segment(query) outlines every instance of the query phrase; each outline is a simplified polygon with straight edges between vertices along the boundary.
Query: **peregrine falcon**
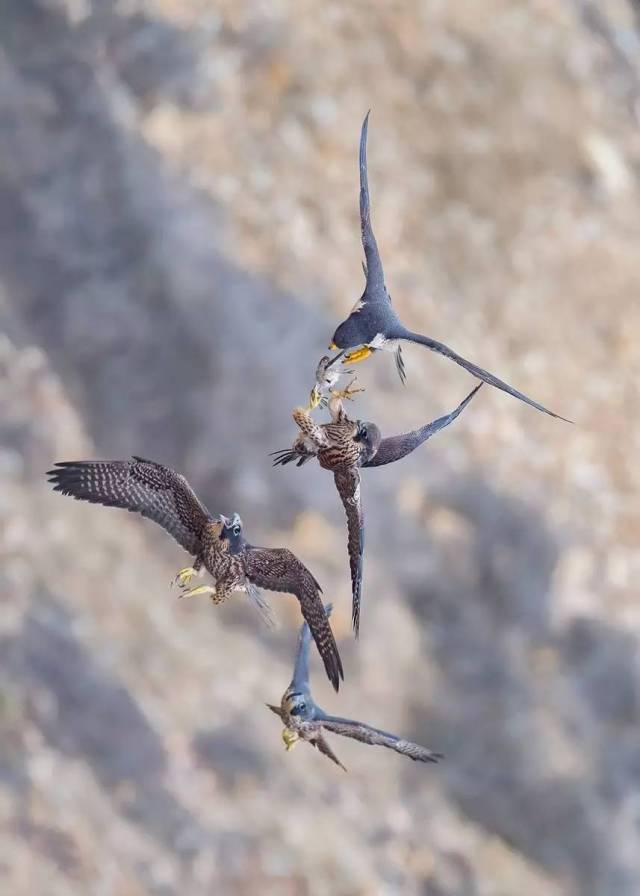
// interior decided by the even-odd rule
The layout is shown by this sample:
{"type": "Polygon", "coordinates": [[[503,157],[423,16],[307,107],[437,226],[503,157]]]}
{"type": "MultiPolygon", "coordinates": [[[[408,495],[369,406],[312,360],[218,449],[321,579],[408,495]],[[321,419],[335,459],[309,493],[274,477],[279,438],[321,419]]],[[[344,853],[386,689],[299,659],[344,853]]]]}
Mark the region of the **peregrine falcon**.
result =
{"type": "MultiPolygon", "coordinates": [[[[364,723],[326,714],[314,701],[310,691],[308,665],[310,634],[308,626],[304,622],[300,631],[292,680],[282,698],[280,706],[266,704],[285,724],[282,737],[287,750],[291,750],[298,740],[305,740],[346,771],[345,767],[337,757],[324,737],[323,730],[351,738],[367,744],[384,746],[406,756],[415,761],[425,762],[435,762],[444,757],[438,753],[388,732],[372,727],[364,723]]],[[[327,617],[331,612],[331,604],[325,606],[327,617]]]]}
{"type": "Polygon", "coordinates": [[[193,566],[181,570],[177,576],[183,588],[203,565],[215,580],[215,587],[204,585],[185,591],[184,596],[210,594],[214,603],[225,601],[235,590],[244,590],[257,602],[259,587],[294,594],[298,599],[303,617],[309,624],[330,680],[337,692],[343,673],[341,660],[320,596],[320,586],[306,567],[289,550],[253,547],[243,540],[241,520],[237,514],[230,520],[221,515],[215,517],[203,505],[182,475],[158,463],[134,456],[131,461],[71,461],[58,463],[47,474],[55,490],[76,499],[137,512],[161,525],[195,560],[193,566]]]}
{"type": "Polygon", "coordinates": [[[322,425],[315,423],[306,409],[296,408],[292,415],[301,432],[291,448],[274,453],[274,465],[285,465],[295,460],[299,466],[316,456],[321,466],[333,472],[336,486],[346,513],[348,534],[348,548],[352,585],[352,615],[354,631],[358,636],[359,628],[364,542],[364,518],[361,501],[360,480],[360,468],[380,466],[397,461],[408,455],[433,435],[447,426],[457,418],[481,387],[481,382],[454,411],[414,431],[383,439],[375,423],[350,420],[344,410],[342,398],[349,398],[353,391],[349,387],[341,392],[334,392],[329,402],[332,421],[322,425]]]}
{"type": "Polygon", "coordinates": [[[368,183],[366,149],[369,112],[362,125],[359,162],[360,172],[360,205],[361,233],[366,262],[364,269],[366,282],[364,292],[345,321],[340,324],[334,334],[330,349],[354,350],[344,355],[343,363],[355,363],[364,359],[377,349],[396,352],[396,362],[401,379],[405,378],[400,349],[401,340],[417,343],[452,360],[477,378],[513,396],[550,416],[570,422],[556,414],[483,369],[459,355],[446,345],[431,338],[408,330],[402,323],[392,306],[391,299],[386,287],[383,268],[371,222],[368,183]]]}

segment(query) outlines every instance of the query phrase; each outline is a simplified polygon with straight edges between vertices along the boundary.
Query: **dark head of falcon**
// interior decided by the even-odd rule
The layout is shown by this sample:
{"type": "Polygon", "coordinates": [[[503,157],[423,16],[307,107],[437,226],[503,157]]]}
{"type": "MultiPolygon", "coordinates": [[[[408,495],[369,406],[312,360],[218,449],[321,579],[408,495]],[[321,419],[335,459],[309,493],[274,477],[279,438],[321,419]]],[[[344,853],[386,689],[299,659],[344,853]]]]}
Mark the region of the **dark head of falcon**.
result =
{"type": "Polygon", "coordinates": [[[370,461],[376,454],[382,440],[382,435],[380,429],[375,423],[363,421],[358,421],[356,433],[353,437],[354,442],[358,443],[362,446],[361,465],[370,461]]]}
{"type": "Polygon", "coordinates": [[[300,721],[310,721],[314,716],[315,705],[307,693],[301,692],[287,693],[283,699],[283,711],[294,717],[300,721]]]}
{"type": "Polygon", "coordinates": [[[237,554],[246,543],[242,534],[243,526],[240,516],[235,512],[231,520],[220,514],[220,522],[221,526],[219,534],[219,538],[222,549],[227,551],[232,554],[237,554]]]}

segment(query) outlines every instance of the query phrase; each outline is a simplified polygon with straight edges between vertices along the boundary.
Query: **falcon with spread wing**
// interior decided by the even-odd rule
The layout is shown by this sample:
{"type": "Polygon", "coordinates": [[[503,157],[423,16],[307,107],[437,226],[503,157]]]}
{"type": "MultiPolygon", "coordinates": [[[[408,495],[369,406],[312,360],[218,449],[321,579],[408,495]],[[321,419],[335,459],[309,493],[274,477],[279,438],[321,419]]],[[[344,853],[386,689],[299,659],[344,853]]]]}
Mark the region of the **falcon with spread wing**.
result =
{"type": "Polygon", "coordinates": [[[386,286],[383,266],[371,222],[367,164],[367,140],[369,112],[362,124],[359,153],[361,238],[366,260],[364,267],[365,281],[364,291],[349,315],[336,329],[329,348],[333,350],[341,349],[342,363],[353,364],[366,358],[374,352],[381,350],[395,353],[396,364],[401,380],[405,381],[405,372],[401,352],[401,342],[414,342],[453,361],[477,378],[550,416],[566,420],[511,386],[494,375],[458,354],[446,345],[425,335],[410,331],[404,326],[393,306],[386,286]]]}
{"type": "MultiPolygon", "coordinates": [[[[384,746],[410,758],[415,761],[425,762],[437,762],[442,755],[391,733],[372,727],[364,723],[326,714],[314,701],[310,691],[308,665],[310,643],[311,639],[308,625],[304,622],[300,631],[292,680],[282,698],[280,706],[266,704],[285,724],[282,736],[287,750],[291,750],[298,740],[305,740],[346,771],[345,767],[336,756],[324,736],[323,730],[354,739],[367,744],[384,746]]],[[[332,612],[330,603],[326,608],[327,617],[332,612]]]]}
{"type": "Polygon", "coordinates": [[[296,408],[292,415],[300,430],[300,434],[291,448],[274,453],[274,465],[285,465],[294,461],[300,466],[315,456],[322,467],[331,471],[347,516],[348,546],[352,585],[352,619],[356,637],[359,631],[364,545],[364,518],[361,499],[360,469],[388,464],[404,458],[432,436],[455,420],[483,385],[479,384],[454,411],[414,431],[383,439],[379,429],[374,423],[350,420],[343,407],[342,398],[349,398],[355,390],[348,388],[342,392],[334,392],[329,402],[331,423],[317,424],[305,409],[296,408]]]}
{"type": "Polygon", "coordinates": [[[265,606],[257,588],[290,593],[298,598],[303,616],[309,624],[330,680],[337,691],[343,674],[341,660],[320,596],[320,587],[307,568],[287,549],[250,548],[242,539],[242,522],[236,513],[230,521],[224,515],[213,516],[200,501],[183,476],[161,464],[134,456],[130,461],[82,461],[60,462],[47,475],[55,490],[78,499],[139,513],[161,525],[195,559],[193,565],[180,571],[177,577],[184,589],[192,576],[204,566],[215,580],[215,587],[204,585],[184,591],[184,596],[210,594],[215,603],[221,603],[235,591],[245,590],[260,608],[265,606]]]}

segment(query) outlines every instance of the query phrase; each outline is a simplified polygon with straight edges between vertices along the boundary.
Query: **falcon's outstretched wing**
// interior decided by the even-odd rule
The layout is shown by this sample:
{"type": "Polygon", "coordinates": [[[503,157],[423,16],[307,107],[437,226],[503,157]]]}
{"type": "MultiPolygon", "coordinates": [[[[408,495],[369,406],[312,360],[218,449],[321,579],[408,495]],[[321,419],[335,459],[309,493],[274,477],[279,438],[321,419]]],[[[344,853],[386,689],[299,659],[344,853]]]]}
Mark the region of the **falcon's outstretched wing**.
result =
{"type": "Polygon", "coordinates": [[[395,337],[419,344],[453,361],[478,379],[518,399],[544,413],[565,422],[572,423],[572,421],[557,414],[535,401],[489,372],[458,354],[445,344],[424,335],[410,331],[399,323],[395,332],[395,337]]]}
{"type": "Polygon", "coordinates": [[[167,530],[190,555],[197,556],[202,550],[200,539],[203,527],[213,519],[182,475],[158,463],[134,456],[131,461],[75,461],[59,462],[47,475],[55,490],[78,499],[107,506],[119,507],[151,519],[167,530]]]}
{"type": "Polygon", "coordinates": [[[348,536],[348,549],[350,565],[352,586],[352,621],[354,630],[357,638],[359,630],[364,544],[364,519],[360,494],[360,474],[357,468],[334,470],[334,480],[346,513],[348,536]]]}
{"type": "Polygon", "coordinates": [[[278,592],[291,593],[298,598],[302,614],[309,627],[325,666],[326,672],[336,691],[338,691],[340,678],[344,678],[342,665],[337,646],[320,595],[322,589],[308,569],[288,550],[283,548],[275,549],[262,548],[247,545],[244,556],[244,571],[248,580],[259,587],[278,592]]]}
{"type": "Polygon", "coordinates": [[[323,736],[321,732],[316,738],[310,741],[319,751],[329,758],[346,772],[347,770],[334,753],[326,739],[323,736]]]}
{"type": "Polygon", "coordinates": [[[320,719],[322,726],[331,732],[355,739],[367,744],[384,746],[409,757],[414,761],[429,762],[436,762],[442,758],[442,754],[436,753],[426,748],[387,732],[372,727],[363,723],[338,717],[326,716],[320,719]]]}
{"type": "Polygon", "coordinates": [[[453,422],[465,408],[483,385],[481,382],[460,404],[456,409],[449,414],[439,418],[414,431],[387,438],[382,439],[378,450],[372,459],[362,465],[364,467],[372,467],[379,466],[394,462],[403,458],[412,452],[432,436],[453,422]]]}
{"type": "Polygon", "coordinates": [[[362,124],[359,154],[360,188],[359,205],[360,203],[361,235],[366,261],[364,268],[366,279],[365,295],[367,303],[374,301],[390,301],[386,289],[384,281],[384,272],[376,240],[371,223],[366,148],[367,142],[369,111],[362,124]]]}

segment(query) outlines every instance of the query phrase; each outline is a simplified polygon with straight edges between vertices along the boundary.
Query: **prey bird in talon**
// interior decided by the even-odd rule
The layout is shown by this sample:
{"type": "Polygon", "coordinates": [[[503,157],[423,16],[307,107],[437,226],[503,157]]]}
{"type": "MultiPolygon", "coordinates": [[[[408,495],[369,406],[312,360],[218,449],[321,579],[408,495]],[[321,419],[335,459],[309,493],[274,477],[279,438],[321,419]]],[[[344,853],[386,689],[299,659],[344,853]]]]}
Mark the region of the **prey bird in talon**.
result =
{"type": "Polygon", "coordinates": [[[317,366],[315,375],[316,381],[311,391],[309,404],[305,410],[309,411],[313,410],[319,406],[328,404],[328,399],[326,396],[331,393],[342,375],[353,373],[337,363],[344,353],[342,352],[332,358],[328,356],[323,356],[320,360],[317,366]]]}
{"type": "Polygon", "coordinates": [[[401,352],[401,341],[412,342],[423,346],[452,360],[477,378],[496,388],[505,392],[550,416],[570,422],[458,354],[446,345],[429,337],[409,330],[404,325],[393,308],[385,283],[383,267],[371,223],[366,152],[369,113],[367,113],[361,130],[359,162],[360,174],[360,207],[361,233],[366,262],[364,269],[366,282],[364,292],[345,321],[340,324],[336,330],[329,348],[333,350],[340,349],[344,354],[343,363],[352,364],[365,359],[375,351],[382,350],[395,352],[396,364],[401,380],[406,381],[401,352]]]}
{"type": "Polygon", "coordinates": [[[317,424],[303,408],[294,409],[293,417],[301,432],[291,448],[274,452],[274,465],[285,465],[294,461],[300,466],[316,456],[320,466],[333,472],[335,484],[344,507],[347,519],[348,547],[352,585],[352,612],[353,626],[357,637],[359,628],[363,567],[364,537],[364,517],[361,498],[360,469],[384,465],[403,459],[431,437],[454,421],[469,403],[481,387],[481,382],[453,412],[437,419],[416,430],[383,439],[377,424],[349,419],[344,409],[341,398],[344,393],[334,393],[329,403],[331,423],[317,424]]]}
{"type": "MultiPolygon", "coordinates": [[[[425,762],[435,762],[444,757],[438,753],[388,732],[370,726],[364,723],[326,714],[314,701],[310,691],[308,666],[311,637],[308,626],[305,622],[301,628],[298,641],[293,677],[278,706],[267,704],[268,708],[280,718],[285,726],[282,732],[282,738],[287,750],[291,750],[299,740],[306,741],[346,771],[345,767],[336,756],[324,736],[324,731],[330,732],[354,739],[366,744],[379,745],[393,750],[415,761],[425,762]]],[[[325,607],[328,616],[331,612],[331,604],[325,607]]]]}
{"type": "Polygon", "coordinates": [[[289,550],[252,547],[243,539],[241,520],[236,513],[231,520],[221,515],[213,516],[201,502],[182,475],[158,463],[134,456],[130,461],[74,461],[57,463],[47,474],[54,490],[81,500],[136,512],[158,523],[194,558],[193,566],[182,569],[176,578],[184,590],[192,576],[204,566],[215,581],[215,586],[203,585],[184,591],[183,597],[209,593],[214,603],[221,603],[235,591],[245,591],[260,611],[268,618],[268,606],[258,591],[260,587],[297,596],[304,619],[308,622],[329,678],[337,692],[343,673],[341,660],[320,596],[320,586],[306,567],[289,550]]]}

